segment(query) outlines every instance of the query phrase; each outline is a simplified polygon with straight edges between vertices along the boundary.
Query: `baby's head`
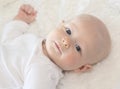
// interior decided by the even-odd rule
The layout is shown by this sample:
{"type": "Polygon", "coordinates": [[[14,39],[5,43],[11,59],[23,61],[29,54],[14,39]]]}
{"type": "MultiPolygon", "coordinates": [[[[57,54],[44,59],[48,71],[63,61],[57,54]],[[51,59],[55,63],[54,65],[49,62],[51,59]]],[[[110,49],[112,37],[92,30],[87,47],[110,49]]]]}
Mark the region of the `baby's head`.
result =
{"type": "Polygon", "coordinates": [[[110,37],[107,29],[103,22],[101,21],[97,18],[93,16],[85,14],[82,14],[66,22],[63,21],[56,29],[49,34],[48,34],[45,45],[46,47],[45,49],[48,57],[57,65],[64,70],[84,71],[91,68],[93,64],[95,64],[100,61],[107,57],[110,51],[111,43],[110,37]]]}

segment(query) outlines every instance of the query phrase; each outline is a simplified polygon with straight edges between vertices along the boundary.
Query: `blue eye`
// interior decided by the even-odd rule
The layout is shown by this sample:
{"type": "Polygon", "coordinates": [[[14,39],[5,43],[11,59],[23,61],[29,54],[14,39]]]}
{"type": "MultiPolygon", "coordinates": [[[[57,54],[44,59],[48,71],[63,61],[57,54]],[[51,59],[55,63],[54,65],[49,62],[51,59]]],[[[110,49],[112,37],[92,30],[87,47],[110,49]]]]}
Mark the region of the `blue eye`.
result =
{"type": "Polygon", "coordinates": [[[81,49],[79,45],[76,45],[76,49],[79,53],[81,50],[81,49]]]}
{"type": "Polygon", "coordinates": [[[71,35],[71,31],[69,27],[68,29],[66,26],[65,30],[66,28],[66,33],[69,35],[71,35]]]}

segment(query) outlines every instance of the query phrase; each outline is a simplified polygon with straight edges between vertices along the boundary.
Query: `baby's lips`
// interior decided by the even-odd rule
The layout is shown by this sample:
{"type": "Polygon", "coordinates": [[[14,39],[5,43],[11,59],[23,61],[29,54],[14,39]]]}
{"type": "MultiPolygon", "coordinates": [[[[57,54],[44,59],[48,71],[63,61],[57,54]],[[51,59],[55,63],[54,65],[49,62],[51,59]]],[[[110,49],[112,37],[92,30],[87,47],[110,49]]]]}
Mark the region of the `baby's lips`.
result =
{"type": "Polygon", "coordinates": [[[58,47],[59,52],[62,54],[62,50],[60,44],[59,43],[55,41],[55,42],[58,47]]]}

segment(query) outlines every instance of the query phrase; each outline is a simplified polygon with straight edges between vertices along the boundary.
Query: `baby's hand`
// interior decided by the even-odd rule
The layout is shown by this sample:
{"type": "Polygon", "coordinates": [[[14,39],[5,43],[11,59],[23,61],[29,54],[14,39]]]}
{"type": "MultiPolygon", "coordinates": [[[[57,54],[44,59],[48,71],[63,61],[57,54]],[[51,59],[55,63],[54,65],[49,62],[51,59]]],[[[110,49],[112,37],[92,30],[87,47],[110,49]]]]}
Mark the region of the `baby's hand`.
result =
{"type": "Polygon", "coordinates": [[[18,13],[15,17],[14,19],[16,20],[20,20],[24,21],[29,24],[33,22],[34,21],[36,17],[37,11],[35,10],[34,9],[32,6],[25,4],[21,6],[18,13]]]}

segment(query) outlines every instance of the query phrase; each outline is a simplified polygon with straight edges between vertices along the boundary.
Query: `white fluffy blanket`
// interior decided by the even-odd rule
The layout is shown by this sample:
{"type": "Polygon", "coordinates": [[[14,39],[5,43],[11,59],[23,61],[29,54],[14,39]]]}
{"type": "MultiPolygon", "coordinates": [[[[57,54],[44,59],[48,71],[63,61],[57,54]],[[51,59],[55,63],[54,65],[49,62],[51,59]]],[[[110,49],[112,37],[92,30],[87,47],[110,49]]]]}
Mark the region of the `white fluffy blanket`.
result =
{"type": "Polygon", "coordinates": [[[24,3],[28,3],[34,6],[38,12],[38,15],[36,20],[37,21],[32,24],[31,29],[30,31],[38,35],[45,35],[50,31],[54,29],[61,20],[66,20],[75,16],[76,15],[83,13],[88,13],[96,16],[102,20],[103,20],[109,29],[112,41],[112,48],[111,53],[108,58],[94,66],[93,70],[89,72],[85,73],[77,73],[79,74],[73,73],[66,73],[64,78],[60,81],[60,83],[57,88],[58,89],[120,89],[120,0],[3,0],[1,1],[0,2],[0,29],[2,32],[2,29],[5,23],[13,18],[17,12],[20,5],[24,3]]]}

